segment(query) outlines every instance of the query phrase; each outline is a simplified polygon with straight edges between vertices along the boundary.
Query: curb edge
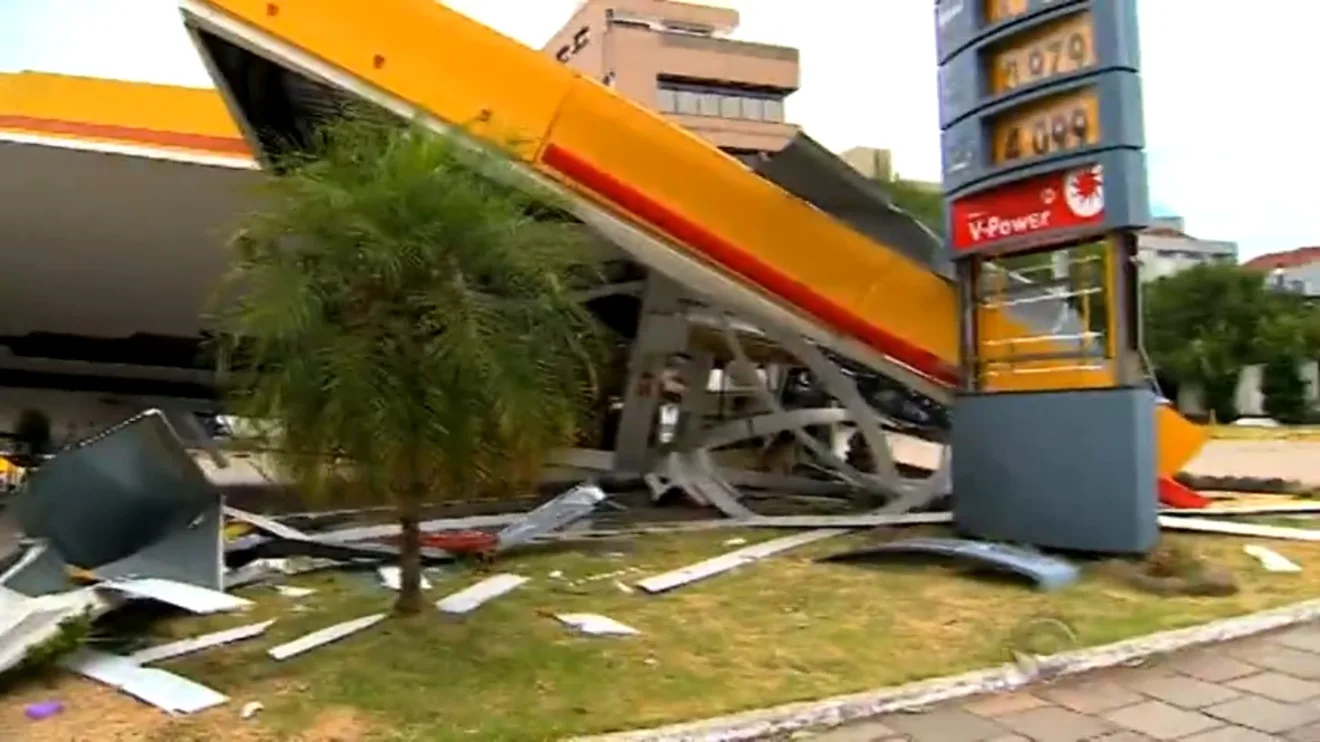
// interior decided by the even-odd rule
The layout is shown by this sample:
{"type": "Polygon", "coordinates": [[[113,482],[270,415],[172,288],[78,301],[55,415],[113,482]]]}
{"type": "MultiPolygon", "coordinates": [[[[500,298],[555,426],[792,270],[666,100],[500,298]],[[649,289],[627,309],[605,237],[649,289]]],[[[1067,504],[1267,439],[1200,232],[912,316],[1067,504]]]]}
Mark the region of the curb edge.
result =
{"type": "Polygon", "coordinates": [[[827,729],[863,719],[987,693],[1014,690],[1036,682],[1108,668],[1183,649],[1242,638],[1314,620],[1320,617],[1320,598],[1181,629],[1172,630],[1039,658],[1038,666],[1028,669],[1012,663],[961,674],[822,699],[795,703],[654,728],[571,738],[576,742],[748,742],[769,736],[810,729],[827,729]]]}

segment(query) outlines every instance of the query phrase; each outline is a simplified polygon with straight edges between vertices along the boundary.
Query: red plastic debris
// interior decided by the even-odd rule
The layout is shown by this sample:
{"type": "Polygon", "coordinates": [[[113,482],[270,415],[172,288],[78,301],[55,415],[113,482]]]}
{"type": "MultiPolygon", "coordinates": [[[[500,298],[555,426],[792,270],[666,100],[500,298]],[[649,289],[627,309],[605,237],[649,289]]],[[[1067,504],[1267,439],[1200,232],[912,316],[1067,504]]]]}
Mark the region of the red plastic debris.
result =
{"type": "Polygon", "coordinates": [[[1171,478],[1161,477],[1158,481],[1158,495],[1160,503],[1166,507],[1181,509],[1194,509],[1205,508],[1211,503],[1210,499],[1171,478]]]}
{"type": "Polygon", "coordinates": [[[421,538],[423,546],[442,550],[456,555],[463,554],[484,554],[493,551],[499,541],[494,534],[482,531],[470,530],[452,531],[430,534],[423,534],[421,538]]]}

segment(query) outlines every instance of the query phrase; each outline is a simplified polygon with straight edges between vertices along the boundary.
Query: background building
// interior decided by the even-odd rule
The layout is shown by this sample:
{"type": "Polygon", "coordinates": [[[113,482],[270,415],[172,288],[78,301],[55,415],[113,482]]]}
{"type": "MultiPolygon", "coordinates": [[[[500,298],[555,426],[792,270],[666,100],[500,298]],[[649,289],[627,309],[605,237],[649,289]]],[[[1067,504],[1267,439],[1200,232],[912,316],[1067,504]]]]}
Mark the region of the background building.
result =
{"type": "Polygon", "coordinates": [[[785,121],[784,99],[799,87],[799,54],[795,48],[731,40],[725,37],[738,26],[739,16],[736,10],[661,0],[587,0],[545,46],[545,51],[571,67],[614,88],[623,95],[659,112],[732,154],[746,158],[780,150],[797,132],[797,128],[785,121]]]}
{"type": "Polygon", "coordinates": [[[1270,284],[1280,289],[1300,293],[1308,297],[1320,298],[1320,247],[1305,247],[1284,252],[1270,253],[1254,258],[1243,264],[1247,267],[1267,272],[1270,284]]]}
{"type": "Polygon", "coordinates": [[[1183,217],[1155,217],[1151,226],[1140,233],[1138,245],[1138,259],[1141,265],[1140,276],[1143,282],[1177,273],[1196,265],[1207,263],[1237,263],[1238,247],[1235,242],[1204,240],[1186,234],[1183,217]]]}

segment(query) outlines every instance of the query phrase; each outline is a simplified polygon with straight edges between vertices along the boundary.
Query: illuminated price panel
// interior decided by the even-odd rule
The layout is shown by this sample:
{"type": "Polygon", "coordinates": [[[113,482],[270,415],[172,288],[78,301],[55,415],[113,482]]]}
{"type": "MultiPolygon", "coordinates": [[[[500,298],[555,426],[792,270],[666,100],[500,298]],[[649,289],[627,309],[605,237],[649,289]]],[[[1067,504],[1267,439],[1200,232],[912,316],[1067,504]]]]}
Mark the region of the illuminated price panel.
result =
{"type": "Polygon", "coordinates": [[[1010,172],[1117,147],[1144,149],[1143,125],[1139,76],[1130,72],[1115,72],[1040,91],[1029,97],[1000,102],[959,121],[942,131],[943,185],[946,194],[956,194],[983,181],[1000,180],[1010,172]]]}
{"type": "Polygon", "coordinates": [[[1012,109],[991,121],[990,126],[991,155],[991,166],[1009,165],[1025,159],[1051,156],[1101,144],[1100,97],[1094,88],[1083,88],[1062,95],[1041,100],[1023,108],[1012,109]]]}
{"type": "Polygon", "coordinates": [[[955,250],[998,250],[999,244],[1036,245],[1055,234],[1138,225],[1148,219],[1135,0],[940,0],[936,6],[943,183],[950,221],[955,250]],[[1075,213],[1058,209],[1080,205],[1075,213]]]}
{"type": "Polygon", "coordinates": [[[962,7],[960,12],[949,17],[942,38],[939,75],[940,121],[944,128],[978,109],[1004,99],[1085,76],[1115,70],[1137,71],[1139,65],[1138,42],[1134,4],[1129,0],[1007,0],[999,12],[998,0],[988,0],[981,16],[974,12],[977,6],[954,0],[943,0],[939,8],[962,7]]]}
{"type": "Polygon", "coordinates": [[[1029,86],[1093,69],[1097,64],[1094,43],[1094,16],[1089,12],[1083,11],[1066,16],[1024,37],[1015,38],[998,49],[992,47],[985,56],[990,77],[988,87],[991,95],[998,96],[1029,86]]]}

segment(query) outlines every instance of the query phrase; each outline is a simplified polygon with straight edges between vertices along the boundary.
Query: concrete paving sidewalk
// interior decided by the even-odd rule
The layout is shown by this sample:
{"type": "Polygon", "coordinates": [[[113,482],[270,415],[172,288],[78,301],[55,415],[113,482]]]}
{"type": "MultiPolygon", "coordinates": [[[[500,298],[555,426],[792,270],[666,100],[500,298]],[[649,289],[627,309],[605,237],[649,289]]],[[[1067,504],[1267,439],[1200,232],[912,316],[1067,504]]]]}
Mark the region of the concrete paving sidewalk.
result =
{"type": "Polygon", "coordinates": [[[1179,740],[1183,742],[1320,742],[1320,625],[1310,624],[1284,631],[1178,653],[1133,669],[1115,669],[1032,687],[1016,693],[986,696],[926,709],[918,713],[891,714],[816,735],[795,735],[816,742],[1140,742],[1148,740],[1179,740]]]}

